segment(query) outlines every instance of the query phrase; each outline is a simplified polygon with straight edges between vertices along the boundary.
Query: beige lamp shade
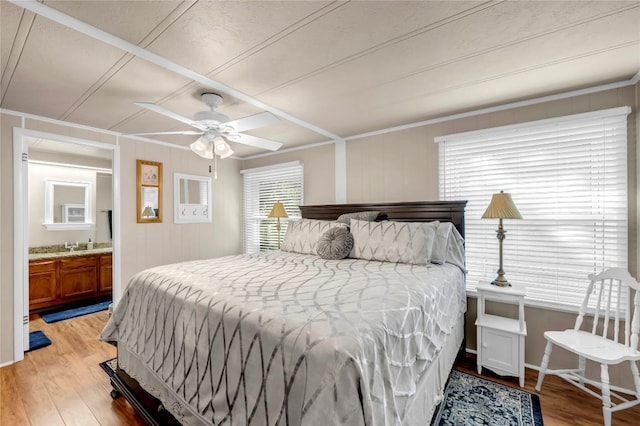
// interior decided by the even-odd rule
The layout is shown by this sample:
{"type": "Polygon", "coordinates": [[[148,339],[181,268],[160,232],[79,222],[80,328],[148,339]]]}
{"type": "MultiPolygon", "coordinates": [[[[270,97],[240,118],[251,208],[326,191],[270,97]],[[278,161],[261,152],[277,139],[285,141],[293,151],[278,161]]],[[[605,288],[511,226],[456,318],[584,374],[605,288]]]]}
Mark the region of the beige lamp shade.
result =
{"type": "Polygon", "coordinates": [[[511,194],[502,192],[493,194],[491,202],[482,216],[483,219],[523,219],[511,197],[511,194]]]}
{"type": "Polygon", "coordinates": [[[281,202],[277,201],[273,206],[271,211],[268,217],[273,218],[284,218],[288,217],[288,216],[283,204],[281,202]]]}

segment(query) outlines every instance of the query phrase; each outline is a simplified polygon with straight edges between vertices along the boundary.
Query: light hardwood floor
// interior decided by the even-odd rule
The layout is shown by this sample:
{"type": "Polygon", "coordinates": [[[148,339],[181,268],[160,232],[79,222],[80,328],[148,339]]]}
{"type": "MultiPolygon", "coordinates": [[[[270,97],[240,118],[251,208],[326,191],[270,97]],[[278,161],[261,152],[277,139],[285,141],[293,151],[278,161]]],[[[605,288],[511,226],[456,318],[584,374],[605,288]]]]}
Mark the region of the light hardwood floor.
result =
{"type": "MultiPolygon", "coordinates": [[[[38,316],[31,319],[31,330],[43,330],[53,341],[53,345],[25,354],[25,361],[0,369],[0,426],[108,425],[145,425],[142,420],[122,397],[114,400],[110,396],[111,387],[107,376],[97,364],[116,355],[115,348],[98,340],[98,336],[108,318],[108,313],[104,311],[94,314],[47,325],[38,316]]],[[[545,426],[565,425],[592,426],[602,425],[601,407],[598,400],[585,394],[555,377],[547,377],[540,395],[545,426]]],[[[614,426],[631,425],[640,425],[640,407],[613,414],[614,426]]],[[[456,368],[475,375],[475,357],[467,356],[466,360],[458,364],[456,368]]],[[[537,371],[527,369],[525,390],[535,393],[534,387],[537,376],[537,371]]],[[[503,379],[488,373],[484,377],[518,388],[517,379],[503,379]]]]}
{"type": "Polygon", "coordinates": [[[40,317],[31,317],[30,330],[41,330],[53,341],[52,345],[25,354],[24,361],[0,369],[0,426],[45,426],[68,425],[88,426],[95,425],[144,425],[144,422],[123,398],[113,400],[110,396],[111,386],[107,376],[98,363],[116,356],[116,348],[99,340],[98,336],[108,319],[108,311],[97,313],[50,324],[45,323],[40,317]]]}

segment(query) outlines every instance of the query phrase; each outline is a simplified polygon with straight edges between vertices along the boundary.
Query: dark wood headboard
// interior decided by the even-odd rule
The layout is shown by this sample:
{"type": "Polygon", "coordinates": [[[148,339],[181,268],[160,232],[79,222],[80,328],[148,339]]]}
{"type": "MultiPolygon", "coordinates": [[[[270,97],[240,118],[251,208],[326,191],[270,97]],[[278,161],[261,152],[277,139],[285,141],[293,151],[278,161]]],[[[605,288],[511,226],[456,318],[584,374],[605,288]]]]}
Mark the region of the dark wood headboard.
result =
{"type": "Polygon", "coordinates": [[[364,211],[378,211],[382,214],[386,215],[386,219],[396,221],[409,221],[413,222],[432,221],[438,220],[441,221],[452,222],[459,232],[464,238],[464,211],[467,201],[424,201],[418,202],[374,203],[350,204],[314,205],[300,206],[301,213],[303,218],[326,220],[336,220],[341,214],[364,211]]]}

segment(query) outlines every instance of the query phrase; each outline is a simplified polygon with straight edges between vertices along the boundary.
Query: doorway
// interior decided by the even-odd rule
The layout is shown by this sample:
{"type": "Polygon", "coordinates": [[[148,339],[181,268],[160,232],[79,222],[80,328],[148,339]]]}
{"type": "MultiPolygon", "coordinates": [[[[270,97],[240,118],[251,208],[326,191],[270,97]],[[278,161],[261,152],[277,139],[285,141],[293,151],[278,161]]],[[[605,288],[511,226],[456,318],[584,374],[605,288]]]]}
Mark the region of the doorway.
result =
{"type": "MultiPolygon", "coordinates": [[[[112,174],[111,193],[112,193],[111,226],[110,232],[112,245],[112,298],[114,306],[119,301],[121,289],[120,276],[120,237],[119,198],[120,155],[119,146],[26,129],[14,128],[14,277],[14,362],[24,359],[24,352],[29,346],[29,236],[30,228],[28,215],[23,214],[29,210],[29,147],[36,141],[44,141],[54,151],[58,151],[57,155],[64,159],[65,151],[73,153],[83,152],[110,158],[112,174]]],[[[65,225],[55,223],[51,225],[53,229],[65,225]]],[[[96,211],[95,219],[99,219],[100,211],[96,211]]],[[[101,236],[107,231],[101,230],[101,236]]]]}

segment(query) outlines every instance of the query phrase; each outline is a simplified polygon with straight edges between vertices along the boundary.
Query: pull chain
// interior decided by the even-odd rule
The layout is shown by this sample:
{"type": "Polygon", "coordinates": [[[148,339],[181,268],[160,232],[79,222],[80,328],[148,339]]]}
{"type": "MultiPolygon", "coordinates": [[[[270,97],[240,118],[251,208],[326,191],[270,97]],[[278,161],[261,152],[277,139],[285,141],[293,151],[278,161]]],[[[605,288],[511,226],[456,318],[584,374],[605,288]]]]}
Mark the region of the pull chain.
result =
{"type": "MultiPolygon", "coordinates": [[[[213,169],[214,175],[214,179],[217,180],[217,155],[214,154],[213,159],[214,165],[213,169]]],[[[209,172],[211,175],[212,171],[212,166],[211,161],[210,159],[209,168],[209,172]]]]}

